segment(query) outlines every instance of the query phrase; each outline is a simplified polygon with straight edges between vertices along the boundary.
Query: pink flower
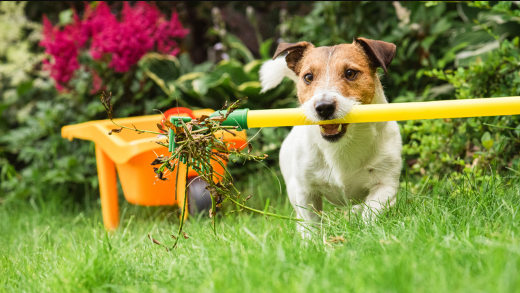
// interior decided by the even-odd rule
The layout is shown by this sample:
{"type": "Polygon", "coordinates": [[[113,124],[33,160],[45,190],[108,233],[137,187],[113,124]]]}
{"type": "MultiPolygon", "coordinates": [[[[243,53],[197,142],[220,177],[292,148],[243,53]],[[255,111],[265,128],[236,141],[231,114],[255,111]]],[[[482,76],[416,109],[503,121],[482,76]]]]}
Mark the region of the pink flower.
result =
{"type": "Polygon", "coordinates": [[[82,44],[85,44],[87,40],[91,38],[101,32],[108,27],[113,26],[117,21],[116,17],[111,13],[107,3],[103,1],[100,1],[94,11],[91,5],[87,3],[85,6],[84,19],[82,23],[82,28],[80,37],[82,44]]]}
{"type": "Polygon", "coordinates": [[[43,38],[39,45],[45,47],[45,52],[53,57],[53,61],[44,60],[44,70],[50,71],[50,75],[56,82],[57,89],[61,91],[72,77],[75,71],[80,67],[77,57],[79,53],[79,42],[73,36],[77,34],[80,30],[80,24],[79,19],[75,19],[74,24],[67,26],[62,32],[58,28],[54,28],[45,15],[44,17],[43,38]]]}
{"type": "Polygon", "coordinates": [[[157,47],[157,51],[164,53],[174,54],[178,53],[177,43],[171,38],[184,38],[187,32],[178,20],[176,12],[170,21],[166,21],[164,17],[154,5],[143,2],[138,2],[133,8],[125,1],[122,13],[122,22],[108,22],[105,26],[104,30],[93,37],[92,45],[90,51],[94,59],[99,60],[105,55],[111,55],[110,68],[114,68],[115,72],[124,72],[129,70],[131,66],[135,65],[146,53],[152,51],[157,47]]]}
{"type": "Polygon", "coordinates": [[[179,51],[178,45],[173,38],[184,38],[188,34],[189,30],[184,29],[178,18],[177,12],[173,12],[170,21],[164,21],[160,23],[155,33],[155,38],[157,42],[157,50],[162,53],[166,53],[172,55],[177,55],[179,51]]]}
{"type": "MultiPolygon", "coordinates": [[[[113,68],[115,72],[126,72],[134,65],[148,52],[154,51],[174,55],[178,54],[179,50],[176,39],[184,38],[188,32],[182,25],[178,19],[178,15],[174,12],[168,22],[155,5],[144,2],[137,2],[133,7],[125,1],[120,22],[111,12],[106,2],[100,1],[94,10],[88,3],[82,21],[74,12],[74,22],[68,25],[62,30],[52,26],[48,19],[44,16],[44,38],[39,44],[45,48],[45,52],[52,56],[53,61],[44,60],[45,70],[51,71],[51,76],[56,82],[56,86],[60,91],[64,88],[80,65],[78,61],[79,50],[85,48],[89,51],[93,59],[103,62],[105,57],[110,61],[109,68],[113,68]]],[[[93,76],[94,83],[99,84],[98,75],[93,76]]],[[[95,84],[94,89],[99,86],[95,84]]]]}

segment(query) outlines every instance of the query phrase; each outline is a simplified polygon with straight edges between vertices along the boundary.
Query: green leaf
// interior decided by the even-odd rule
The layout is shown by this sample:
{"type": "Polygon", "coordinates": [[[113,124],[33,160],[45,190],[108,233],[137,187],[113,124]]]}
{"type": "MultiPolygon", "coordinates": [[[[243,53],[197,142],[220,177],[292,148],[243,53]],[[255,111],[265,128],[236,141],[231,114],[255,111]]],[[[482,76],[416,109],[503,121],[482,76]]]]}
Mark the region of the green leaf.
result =
{"type": "Polygon", "coordinates": [[[444,32],[451,28],[451,24],[452,25],[447,18],[442,18],[434,24],[431,30],[431,33],[434,34],[439,34],[444,32]]]}
{"type": "Polygon", "coordinates": [[[181,74],[181,68],[179,60],[173,56],[165,55],[154,53],[148,53],[139,63],[140,67],[151,72],[161,79],[166,82],[170,82],[176,80],[181,74]]]}
{"type": "Polygon", "coordinates": [[[23,95],[29,91],[33,86],[33,80],[28,80],[30,81],[22,82],[22,83],[18,85],[17,90],[17,94],[19,97],[23,95]]]}
{"type": "Polygon", "coordinates": [[[427,37],[421,42],[421,47],[425,49],[425,50],[429,50],[429,49],[433,43],[434,43],[438,36],[432,35],[427,37]]]}
{"type": "Polygon", "coordinates": [[[483,141],[482,143],[485,148],[489,150],[489,149],[493,146],[494,142],[491,138],[491,140],[483,141]]]}
{"type": "Polygon", "coordinates": [[[494,142],[492,138],[490,133],[488,132],[486,132],[482,135],[481,140],[482,144],[485,148],[489,150],[493,145],[494,142]]]}
{"type": "Polygon", "coordinates": [[[516,128],[515,133],[520,136],[520,125],[517,125],[516,128]]]}
{"type": "Polygon", "coordinates": [[[224,74],[228,74],[233,82],[236,84],[241,84],[245,82],[250,81],[247,75],[244,71],[245,70],[244,65],[236,60],[232,59],[228,61],[224,60],[218,63],[216,69],[210,75],[214,75],[213,79],[217,79],[224,74]]]}
{"type": "Polygon", "coordinates": [[[260,55],[263,60],[270,59],[271,57],[270,50],[273,43],[273,39],[271,38],[266,40],[260,45],[259,50],[260,55]]]}
{"type": "Polygon", "coordinates": [[[192,81],[192,86],[194,91],[198,93],[199,95],[203,96],[207,94],[208,90],[208,86],[207,81],[206,83],[204,79],[197,79],[192,81]]]}
{"type": "Polygon", "coordinates": [[[217,74],[213,73],[211,74],[202,76],[201,78],[197,79],[192,82],[193,89],[197,94],[201,96],[205,96],[210,88],[214,88],[221,87],[227,90],[235,88],[235,84],[231,80],[229,73],[217,74]]]}
{"type": "Polygon", "coordinates": [[[246,62],[250,62],[254,60],[254,56],[253,55],[247,47],[243,44],[241,40],[236,37],[232,35],[228,35],[228,46],[234,49],[244,58],[246,62]]]}
{"type": "Polygon", "coordinates": [[[185,74],[181,76],[177,79],[177,82],[182,82],[196,79],[202,76],[204,76],[204,73],[198,72],[193,72],[191,73],[185,74]]]}
{"type": "Polygon", "coordinates": [[[257,69],[263,64],[263,61],[261,60],[254,60],[246,64],[243,68],[245,73],[249,73],[248,74],[257,69]]]}
{"type": "Polygon", "coordinates": [[[68,25],[66,24],[72,23],[73,15],[73,10],[71,9],[66,9],[68,10],[61,11],[59,14],[59,24],[63,26],[68,25]]]}
{"type": "Polygon", "coordinates": [[[252,96],[260,94],[261,86],[260,82],[256,81],[249,81],[251,82],[246,82],[240,85],[237,89],[245,96],[252,96]]]}

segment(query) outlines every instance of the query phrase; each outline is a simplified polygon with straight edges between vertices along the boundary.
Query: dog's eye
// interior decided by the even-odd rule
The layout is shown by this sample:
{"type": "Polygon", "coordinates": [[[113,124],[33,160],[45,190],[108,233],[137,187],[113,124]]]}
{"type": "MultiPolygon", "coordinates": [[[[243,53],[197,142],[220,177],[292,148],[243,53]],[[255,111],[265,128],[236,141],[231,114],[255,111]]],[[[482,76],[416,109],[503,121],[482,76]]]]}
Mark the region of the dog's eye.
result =
{"type": "Polygon", "coordinates": [[[354,80],[356,77],[358,73],[358,71],[351,69],[347,69],[345,73],[345,77],[349,80],[354,80]]]}
{"type": "Polygon", "coordinates": [[[305,82],[305,83],[310,84],[313,80],[313,75],[311,74],[306,74],[306,76],[305,74],[303,78],[305,82]]]}

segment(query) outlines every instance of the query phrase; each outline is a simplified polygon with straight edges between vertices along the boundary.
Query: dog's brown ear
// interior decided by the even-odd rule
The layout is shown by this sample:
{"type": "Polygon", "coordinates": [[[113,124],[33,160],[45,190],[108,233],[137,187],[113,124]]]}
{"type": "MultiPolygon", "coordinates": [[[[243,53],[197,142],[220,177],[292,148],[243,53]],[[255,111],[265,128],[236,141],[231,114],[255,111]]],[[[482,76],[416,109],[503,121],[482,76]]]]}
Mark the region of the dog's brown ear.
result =
{"type": "Polygon", "coordinates": [[[355,41],[362,46],[365,52],[368,56],[370,60],[375,67],[381,67],[384,71],[386,75],[387,69],[393,59],[395,55],[396,50],[396,46],[392,43],[377,40],[373,40],[364,38],[356,38],[355,41]]]}
{"type": "Polygon", "coordinates": [[[315,46],[308,42],[303,41],[296,43],[281,43],[279,44],[275,53],[273,57],[273,60],[281,54],[287,52],[286,61],[288,68],[295,72],[298,76],[301,65],[300,62],[303,56],[304,51],[309,48],[313,48],[315,46]]]}

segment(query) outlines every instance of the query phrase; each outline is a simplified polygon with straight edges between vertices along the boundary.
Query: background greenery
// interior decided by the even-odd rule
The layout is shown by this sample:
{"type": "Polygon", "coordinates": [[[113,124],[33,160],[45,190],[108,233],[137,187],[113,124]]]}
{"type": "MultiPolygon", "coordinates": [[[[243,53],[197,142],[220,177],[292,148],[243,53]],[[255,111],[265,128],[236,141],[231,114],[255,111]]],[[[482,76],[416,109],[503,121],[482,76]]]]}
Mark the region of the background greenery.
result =
{"type": "MultiPolygon", "coordinates": [[[[295,92],[291,81],[285,79],[281,86],[264,94],[259,94],[258,70],[263,60],[269,59],[279,41],[292,42],[304,39],[320,46],[352,41],[354,37],[360,36],[396,43],[398,51],[389,71],[382,79],[388,99],[392,102],[407,102],[446,99],[464,99],[518,95],[520,90],[518,33],[520,29],[518,4],[511,2],[332,2],[266,2],[262,4],[243,2],[185,2],[157,3],[166,14],[176,9],[184,25],[192,31],[181,45],[182,53],[177,57],[151,53],[146,55],[127,73],[117,73],[100,64],[107,90],[115,94],[115,117],[122,117],[154,114],[153,109],[165,110],[176,105],[194,108],[220,108],[223,103],[245,97],[249,98],[244,106],[253,109],[296,107],[295,92]]],[[[37,45],[41,35],[43,13],[55,24],[64,26],[71,21],[72,8],[81,16],[84,4],[57,2],[48,6],[35,2],[2,3],[0,7],[0,158],[0,195],[3,200],[55,197],[75,198],[79,203],[98,195],[93,143],[77,140],[70,142],[61,138],[60,129],[65,125],[107,118],[98,98],[99,92],[92,92],[92,73],[81,68],[71,81],[69,92],[58,92],[46,71],[42,70],[43,49],[37,45]]],[[[404,144],[404,173],[416,183],[439,179],[450,174],[458,176],[497,161],[498,172],[518,171],[520,130],[517,116],[400,122],[404,144]],[[519,130],[504,129],[497,126],[515,128],[519,130]]],[[[269,154],[267,165],[277,172],[278,149],[289,128],[262,129],[254,141],[255,152],[269,154]]],[[[232,169],[238,180],[246,180],[265,166],[257,164],[235,164],[232,169]]],[[[121,11],[122,2],[111,3],[113,12],[121,11]]],[[[91,62],[89,55],[81,55],[80,63],[91,62]]],[[[258,130],[250,130],[251,136],[258,130]]]]}

